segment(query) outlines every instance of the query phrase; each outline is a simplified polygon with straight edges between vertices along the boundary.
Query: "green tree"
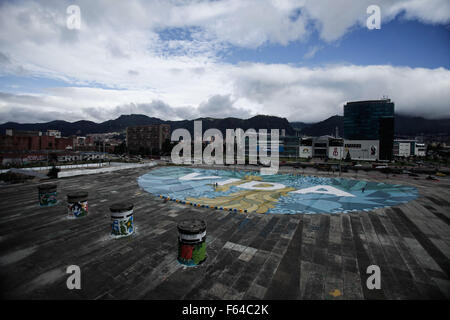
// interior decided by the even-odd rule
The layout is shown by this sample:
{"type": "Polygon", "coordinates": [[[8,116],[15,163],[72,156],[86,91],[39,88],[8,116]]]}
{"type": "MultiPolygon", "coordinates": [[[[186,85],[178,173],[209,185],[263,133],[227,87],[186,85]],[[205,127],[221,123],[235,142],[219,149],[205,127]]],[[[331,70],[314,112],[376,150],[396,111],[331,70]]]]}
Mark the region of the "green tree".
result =
{"type": "Polygon", "coordinates": [[[352,159],[351,158],[350,152],[348,151],[347,150],[347,154],[345,158],[345,162],[351,162],[352,159]]]}
{"type": "Polygon", "coordinates": [[[49,171],[47,175],[50,178],[54,179],[58,178],[58,172],[61,170],[55,166],[55,165],[54,163],[52,167],[49,171]]]}
{"type": "Polygon", "coordinates": [[[169,155],[171,154],[172,146],[172,144],[170,140],[168,139],[166,139],[162,145],[161,150],[161,155],[165,155],[163,156],[169,155]]]}
{"type": "Polygon", "coordinates": [[[120,145],[116,146],[115,145],[114,152],[116,154],[123,154],[127,153],[127,149],[126,144],[127,143],[123,142],[120,145]]]}

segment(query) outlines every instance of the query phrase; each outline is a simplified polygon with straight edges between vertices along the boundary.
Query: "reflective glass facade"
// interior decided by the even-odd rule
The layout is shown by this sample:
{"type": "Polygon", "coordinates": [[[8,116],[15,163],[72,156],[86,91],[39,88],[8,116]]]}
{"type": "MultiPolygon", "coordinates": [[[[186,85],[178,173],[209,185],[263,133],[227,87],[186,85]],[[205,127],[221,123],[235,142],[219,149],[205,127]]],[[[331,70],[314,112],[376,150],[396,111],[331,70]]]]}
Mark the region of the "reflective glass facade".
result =
{"type": "Polygon", "coordinates": [[[356,102],[348,102],[344,107],[344,139],[349,140],[380,140],[380,118],[394,118],[394,104],[389,100],[360,101],[356,102]]]}
{"type": "Polygon", "coordinates": [[[388,99],[384,100],[374,100],[366,101],[348,102],[344,107],[344,139],[349,140],[380,140],[380,160],[392,160],[392,153],[394,134],[394,103],[388,99]]]}

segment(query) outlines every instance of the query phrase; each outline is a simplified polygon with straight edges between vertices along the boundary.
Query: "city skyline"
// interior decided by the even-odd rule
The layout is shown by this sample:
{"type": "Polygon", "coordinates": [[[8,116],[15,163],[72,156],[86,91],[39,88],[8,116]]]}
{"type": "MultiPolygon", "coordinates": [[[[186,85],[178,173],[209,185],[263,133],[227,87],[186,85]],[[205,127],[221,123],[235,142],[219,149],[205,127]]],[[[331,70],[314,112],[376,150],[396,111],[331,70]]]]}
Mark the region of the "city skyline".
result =
{"type": "Polygon", "coordinates": [[[25,123],[64,120],[68,121],[87,120],[98,122],[116,118],[122,114],[142,114],[167,120],[194,119],[200,117],[229,117],[248,118],[258,114],[267,114],[286,118],[290,121],[318,122],[336,114],[342,115],[342,106],[349,101],[379,99],[386,95],[396,103],[396,112],[431,119],[450,118],[450,78],[448,53],[450,48],[450,4],[446,1],[358,1],[350,6],[344,1],[252,1],[244,2],[230,0],[213,2],[201,1],[183,2],[135,1],[120,3],[78,1],[74,4],[67,1],[5,1],[0,4],[0,123],[11,121],[25,123]],[[381,8],[381,28],[369,30],[366,25],[368,7],[374,4],[381,8]],[[67,7],[73,4],[79,6],[81,22],[79,29],[69,29],[67,7]]]}

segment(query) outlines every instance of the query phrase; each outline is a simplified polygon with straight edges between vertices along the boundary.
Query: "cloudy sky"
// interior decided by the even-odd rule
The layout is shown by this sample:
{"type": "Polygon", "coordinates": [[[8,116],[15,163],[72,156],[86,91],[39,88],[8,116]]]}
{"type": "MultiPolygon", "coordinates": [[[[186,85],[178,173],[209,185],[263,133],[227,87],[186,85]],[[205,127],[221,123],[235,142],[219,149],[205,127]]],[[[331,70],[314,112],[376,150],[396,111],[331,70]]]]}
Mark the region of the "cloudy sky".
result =
{"type": "Polygon", "coordinates": [[[232,116],[247,118],[257,114],[277,115],[292,121],[314,122],[342,112],[345,101],[375,99],[387,96],[396,103],[396,112],[430,118],[450,117],[450,0],[231,0],[213,1],[155,0],[150,1],[126,0],[59,0],[25,1],[0,1],[0,122],[40,122],[58,119],[72,121],[84,119],[100,122],[123,114],[138,113],[170,120],[232,116]],[[375,4],[381,8],[381,29],[367,29],[366,22],[370,15],[366,8],[375,4]],[[67,24],[69,4],[80,7],[81,29],[70,29],[67,24]]]}

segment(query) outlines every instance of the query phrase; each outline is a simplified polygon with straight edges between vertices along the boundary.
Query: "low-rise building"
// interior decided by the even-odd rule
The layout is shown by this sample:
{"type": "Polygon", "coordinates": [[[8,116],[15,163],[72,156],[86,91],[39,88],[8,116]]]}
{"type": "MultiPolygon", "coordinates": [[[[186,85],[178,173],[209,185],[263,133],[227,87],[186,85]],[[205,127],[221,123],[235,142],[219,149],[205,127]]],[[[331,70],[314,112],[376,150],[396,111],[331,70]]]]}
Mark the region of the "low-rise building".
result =
{"type": "Polygon", "coordinates": [[[88,161],[105,159],[105,154],[100,152],[78,152],[56,151],[48,152],[4,152],[0,153],[0,164],[6,166],[21,166],[34,163],[48,163],[52,160],[56,159],[60,163],[78,161],[88,161]]]}
{"type": "Polygon", "coordinates": [[[421,157],[426,156],[426,145],[423,143],[419,143],[415,140],[397,139],[398,140],[394,140],[393,155],[399,157],[405,157],[416,156],[421,157]]]}
{"type": "Polygon", "coordinates": [[[348,153],[352,160],[369,161],[375,161],[380,160],[380,152],[379,154],[380,146],[380,140],[344,140],[343,159],[346,159],[348,153]]]}
{"type": "Polygon", "coordinates": [[[163,143],[167,140],[170,140],[170,125],[164,124],[154,124],[156,125],[137,126],[127,127],[126,132],[126,138],[128,150],[131,152],[144,153],[150,154],[151,153],[157,153],[161,151],[163,143]]]}
{"type": "Polygon", "coordinates": [[[48,158],[48,154],[46,153],[30,153],[32,154],[25,153],[21,153],[8,152],[4,153],[0,153],[0,164],[4,166],[21,166],[26,165],[31,163],[42,162],[46,162],[48,158]]]}
{"type": "Polygon", "coordinates": [[[280,157],[295,158],[299,156],[300,137],[296,136],[281,136],[280,139],[280,143],[282,148],[280,151],[280,157]]]}
{"type": "Polygon", "coordinates": [[[18,135],[2,135],[0,138],[0,151],[28,151],[51,150],[64,150],[72,148],[72,140],[68,138],[57,138],[54,136],[41,135],[43,136],[35,135],[26,135],[22,136],[18,135]]]}
{"type": "Polygon", "coordinates": [[[46,135],[49,136],[54,136],[56,138],[61,138],[61,131],[57,130],[47,130],[46,135]]]}
{"type": "Polygon", "coordinates": [[[369,161],[375,161],[379,160],[379,140],[345,140],[341,138],[337,138],[332,136],[321,136],[319,137],[304,137],[300,139],[299,154],[300,158],[342,159],[347,158],[347,153],[352,160],[369,161]]]}
{"type": "Polygon", "coordinates": [[[343,138],[336,138],[332,136],[324,135],[326,136],[314,137],[304,137],[300,139],[299,152],[299,158],[329,158],[336,159],[343,158],[343,154],[342,150],[343,146],[343,138]]]}
{"type": "Polygon", "coordinates": [[[58,154],[57,156],[58,162],[64,162],[81,161],[85,161],[98,160],[105,159],[105,154],[101,152],[65,152],[67,153],[58,154]]]}
{"type": "Polygon", "coordinates": [[[10,136],[42,136],[42,132],[40,131],[28,131],[12,129],[6,129],[5,131],[5,135],[10,136]]]}

